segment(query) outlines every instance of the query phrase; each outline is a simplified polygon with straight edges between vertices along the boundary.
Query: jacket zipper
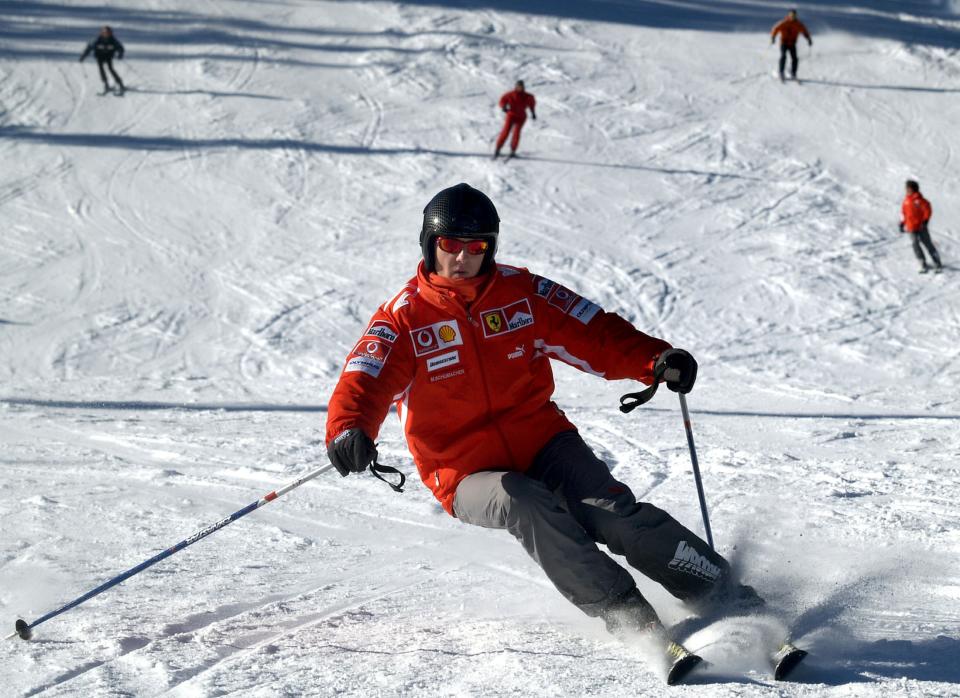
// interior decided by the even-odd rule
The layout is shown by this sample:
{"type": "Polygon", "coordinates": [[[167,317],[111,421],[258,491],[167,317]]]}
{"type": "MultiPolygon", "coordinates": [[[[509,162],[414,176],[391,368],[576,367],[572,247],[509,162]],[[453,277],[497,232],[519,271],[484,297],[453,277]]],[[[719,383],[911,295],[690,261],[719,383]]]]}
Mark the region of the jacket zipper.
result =
{"type": "Polygon", "coordinates": [[[467,312],[467,318],[471,327],[471,331],[473,336],[474,352],[476,357],[477,365],[481,367],[480,374],[480,378],[484,391],[488,412],[491,416],[491,422],[502,443],[505,452],[510,460],[510,465],[515,467],[517,464],[513,453],[509,446],[508,441],[502,431],[497,421],[492,418],[493,413],[491,396],[485,373],[483,369],[480,348],[479,325],[478,321],[475,321],[471,312],[467,312]]]}

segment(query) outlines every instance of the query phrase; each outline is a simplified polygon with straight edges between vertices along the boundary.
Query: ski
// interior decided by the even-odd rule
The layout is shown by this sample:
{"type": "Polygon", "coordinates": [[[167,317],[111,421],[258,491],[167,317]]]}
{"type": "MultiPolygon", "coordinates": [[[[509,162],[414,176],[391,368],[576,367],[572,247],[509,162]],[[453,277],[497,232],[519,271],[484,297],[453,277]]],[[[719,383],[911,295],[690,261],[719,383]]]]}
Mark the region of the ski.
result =
{"type": "Polygon", "coordinates": [[[692,653],[676,641],[671,640],[667,640],[665,650],[667,662],[667,676],[666,680],[668,685],[674,685],[681,682],[688,676],[690,672],[702,662],[702,658],[697,655],[692,653]]]}
{"type": "Polygon", "coordinates": [[[808,654],[805,650],[798,648],[788,641],[784,641],[776,652],[772,655],[771,659],[773,665],[774,679],[778,681],[782,681],[787,679],[791,673],[808,654]]]}

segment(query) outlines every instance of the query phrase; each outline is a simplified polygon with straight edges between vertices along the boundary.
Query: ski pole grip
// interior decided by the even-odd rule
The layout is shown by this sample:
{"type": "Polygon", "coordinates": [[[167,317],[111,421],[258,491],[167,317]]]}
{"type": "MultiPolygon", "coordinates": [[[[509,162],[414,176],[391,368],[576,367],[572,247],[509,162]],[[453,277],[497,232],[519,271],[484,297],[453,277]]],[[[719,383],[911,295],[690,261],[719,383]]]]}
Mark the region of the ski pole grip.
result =
{"type": "Polygon", "coordinates": [[[666,382],[670,382],[679,381],[681,373],[679,369],[675,368],[669,368],[664,371],[663,377],[666,382]]]}

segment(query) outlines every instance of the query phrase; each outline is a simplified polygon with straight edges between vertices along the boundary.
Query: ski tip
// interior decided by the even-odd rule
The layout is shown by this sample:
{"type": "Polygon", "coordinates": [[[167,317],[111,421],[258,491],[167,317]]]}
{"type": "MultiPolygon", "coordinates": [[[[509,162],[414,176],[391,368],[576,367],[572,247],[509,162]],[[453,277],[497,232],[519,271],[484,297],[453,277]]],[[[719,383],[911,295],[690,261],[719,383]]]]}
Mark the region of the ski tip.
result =
{"type": "Polygon", "coordinates": [[[8,637],[13,637],[13,635],[18,635],[25,640],[30,640],[32,637],[32,632],[30,627],[24,619],[18,619],[15,624],[15,633],[8,637]]]}
{"type": "Polygon", "coordinates": [[[693,669],[702,663],[702,658],[692,653],[688,653],[673,664],[668,671],[667,680],[667,684],[672,686],[683,682],[693,669]]]}
{"type": "Polygon", "coordinates": [[[785,643],[776,654],[774,657],[774,679],[778,681],[785,680],[808,654],[807,651],[800,649],[789,643],[785,643]]]}

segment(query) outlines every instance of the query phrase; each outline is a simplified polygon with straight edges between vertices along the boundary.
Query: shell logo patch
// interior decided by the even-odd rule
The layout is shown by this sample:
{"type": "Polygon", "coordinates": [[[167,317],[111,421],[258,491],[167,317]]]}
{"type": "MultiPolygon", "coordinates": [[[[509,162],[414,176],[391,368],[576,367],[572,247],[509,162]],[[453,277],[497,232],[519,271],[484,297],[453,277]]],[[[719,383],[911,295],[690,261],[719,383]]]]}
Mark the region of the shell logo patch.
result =
{"type": "Polygon", "coordinates": [[[445,324],[439,328],[438,335],[441,341],[449,343],[455,339],[457,335],[455,330],[449,325],[445,324]]]}

